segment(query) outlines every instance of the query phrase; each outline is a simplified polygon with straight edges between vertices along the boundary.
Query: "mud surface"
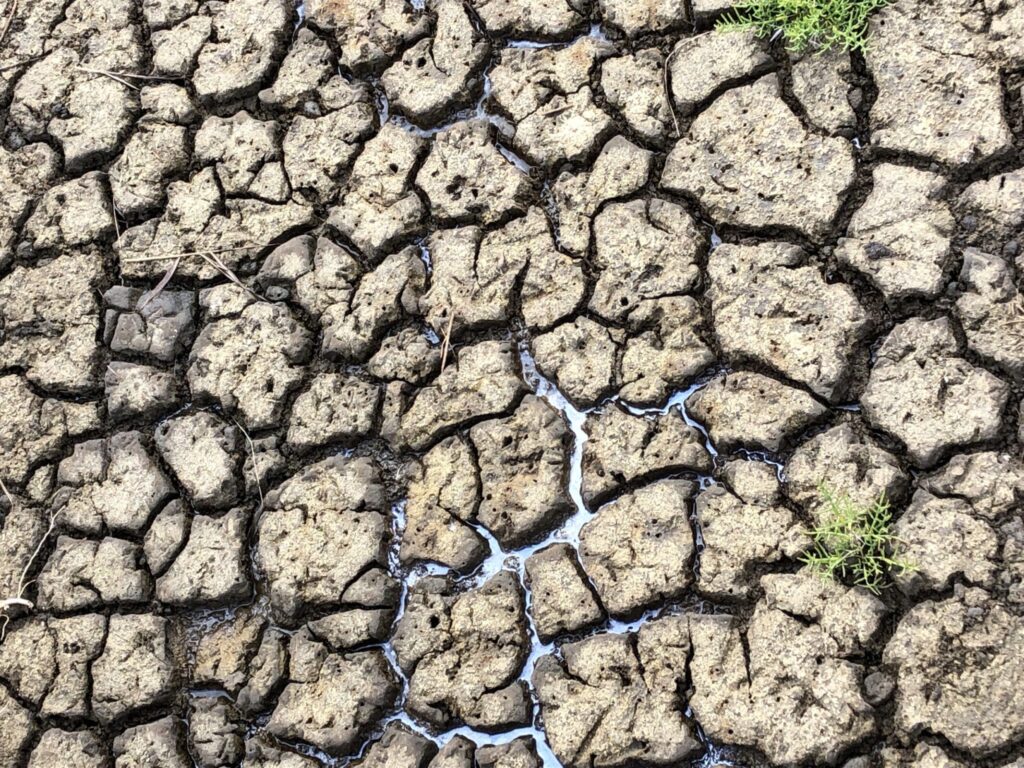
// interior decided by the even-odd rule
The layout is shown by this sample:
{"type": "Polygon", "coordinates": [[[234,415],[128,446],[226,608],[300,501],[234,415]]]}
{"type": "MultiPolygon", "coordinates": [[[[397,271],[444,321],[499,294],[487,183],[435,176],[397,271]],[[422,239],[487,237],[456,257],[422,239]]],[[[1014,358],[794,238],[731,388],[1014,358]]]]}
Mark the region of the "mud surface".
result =
{"type": "Polygon", "coordinates": [[[1019,767],[1024,757],[1024,471],[1020,409],[1024,367],[1024,170],[1021,155],[1024,11],[1019,3],[898,0],[872,18],[868,52],[797,58],[746,34],[709,32],[728,4],[704,0],[307,0],[8,0],[0,35],[0,477],[8,493],[0,502],[0,768],[282,767],[497,768],[841,764],[856,768],[1019,767]],[[821,481],[866,503],[886,493],[913,570],[879,598],[802,570],[808,527],[822,518],[821,481]]]}

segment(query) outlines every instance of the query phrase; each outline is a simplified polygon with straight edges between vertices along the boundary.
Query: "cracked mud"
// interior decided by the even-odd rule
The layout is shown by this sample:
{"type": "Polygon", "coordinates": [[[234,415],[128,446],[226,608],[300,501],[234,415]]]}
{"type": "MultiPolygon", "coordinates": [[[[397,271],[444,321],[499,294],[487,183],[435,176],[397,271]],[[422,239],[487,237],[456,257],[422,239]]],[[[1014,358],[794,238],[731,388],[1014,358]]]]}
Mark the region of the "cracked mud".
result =
{"type": "Polygon", "coordinates": [[[867,53],[796,57],[748,34],[711,32],[728,0],[9,0],[0,19],[0,478],[0,590],[7,619],[0,642],[0,768],[556,768],[841,765],[851,768],[1020,768],[1024,763],[1024,166],[1024,4],[896,0],[872,17],[867,53]],[[799,563],[822,509],[821,481],[865,504],[886,493],[908,558],[919,565],[880,596],[818,578],[799,563]]]}

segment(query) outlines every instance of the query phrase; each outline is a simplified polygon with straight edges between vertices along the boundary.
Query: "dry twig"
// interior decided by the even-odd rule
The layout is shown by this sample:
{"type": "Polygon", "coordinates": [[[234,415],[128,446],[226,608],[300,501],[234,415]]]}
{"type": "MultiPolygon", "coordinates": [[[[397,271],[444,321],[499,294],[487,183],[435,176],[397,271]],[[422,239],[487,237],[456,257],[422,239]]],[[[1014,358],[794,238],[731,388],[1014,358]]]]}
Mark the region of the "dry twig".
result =
{"type": "Polygon", "coordinates": [[[142,263],[178,259],[189,256],[202,256],[205,254],[209,254],[229,252],[267,247],[268,244],[261,244],[256,243],[248,245],[217,248],[192,251],[187,251],[157,255],[136,257],[134,258],[130,257],[122,259],[122,263],[142,263]]]}
{"type": "Polygon", "coordinates": [[[111,206],[112,218],[115,230],[116,238],[115,242],[115,246],[120,242],[121,232],[120,227],[118,221],[118,211],[116,205],[112,204],[111,206]]]}
{"type": "Polygon", "coordinates": [[[258,460],[253,440],[247,430],[242,426],[238,420],[232,417],[232,420],[245,437],[248,445],[252,461],[252,472],[258,493],[260,502],[257,514],[263,509],[264,504],[264,500],[259,473],[258,460]]]}
{"type": "Polygon", "coordinates": [[[1004,328],[1008,328],[1024,324],[1024,301],[1019,299],[1010,305],[1010,317],[1005,318],[998,323],[996,327],[1004,328]]]}
{"type": "Polygon", "coordinates": [[[138,311],[141,311],[149,302],[157,297],[164,289],[173,277],[181,259],[177,258],[170,266],[156,286],[141,297],[137,306],[138,311]]]}
{"type": "Polygon", "coordinates": [[[441,371],[443,371],[445,367],[450,347],[450,340],[455,314],[454,308],[450,312],[449,318],[442,342],[442,348],[441,371]]]}
{"type": "Polygon", "coordinates": [[[44,58],[45,54],[41,54],[26,59],[20,60],[1,66],[0,67],[0,72],[3,72],[22,67],[44,58]]]}
{"type": "Polygon", "coordinates": [[[235,273],[214,253],[201,253],[200,256],[209,264],[219,271],[225,277],[234,284],[250,294],[259,301],[264,301],[263,297],[256,293],[241,281],[235,273]]]}
{"type": "MultiPolygon", "coordinates": [[[[24,597],[26,590],[34,582],[27,580],[29,571],[40,554],[44,544],[56,527],[56,510],[50,513],[48,527],[44,532],[22,570],[14,597],[0,598],[0,617],[2,621],[0,625],[0,643],[5,639],[7,627],[11,619],[9,612],[12,607],[23,607],[30,611],[34,609],[34,603],[24,597]]],[[[0,478],[0,488],[8,501],[12,513],[15,509],[15,501],[3,482],[0,478]]]]}
{"type": "Polygon", "coordinates": [[[1004,336],[1004,342],[1009,349],[1016,352],[1024,347],[1024,301],[1019,296],[1016,301],[1010,304],[1008,316],[994,323],[994,327],[1006,332],[1004,336]]]}
{"type": "Polygon", "coordinates": [[[140,90],[140,87],[126,80],[124,76],[119,73],[103,70],[84,67],[79,66],[74,68],[78,71],[104,76],[105,76],[118,82],[133,90],[140,90]]]}
{"type": "Polygon", "coordinates": [[[128,81],[133,79],[142,80],[149,80],[165,82],[173,80],[172,78],[154,75],[148,75],[116,71],[107,70],[82,66],[78,66],[74,69],[78,71],[105,76],[109,77],[135,90],[139,90],[139,87],[128,81]]]}
{"type": "Polygon", "coordinates": [[[671,91],[670,82],[670,68],[671,60],[679,48],[674,48],[668,55],[665,60],[663,66],[663,85],[666,100],[675,128],[676,138],[681,138],[680,127],[671,91]]]}
{"type": "MultiPolygon", "coordinates": [[[[233,270],[228,266],[216,255],[217,251],[239,250],[239,247],[187,253],[183,253],[172,256],[174,260],[157,285],[141,297],[137,306],[140,311],[163,291],[173,277],[183,256],[198,255],[231,282],[254,297],[257,301],[265,301],[265,299],[243,283],[233,270]]],[[[152,257],[132,260],[127,258],[126,262],[152,261],[161,260],[166,257],[152,257]]]]}
{"type": "Polygon", "coordinates": [[[0,32],[0,44],[2,44],[8,33],[18,10],[19,0],[12,0],[11,6],[6,18],[3,28],[0,32]]]}

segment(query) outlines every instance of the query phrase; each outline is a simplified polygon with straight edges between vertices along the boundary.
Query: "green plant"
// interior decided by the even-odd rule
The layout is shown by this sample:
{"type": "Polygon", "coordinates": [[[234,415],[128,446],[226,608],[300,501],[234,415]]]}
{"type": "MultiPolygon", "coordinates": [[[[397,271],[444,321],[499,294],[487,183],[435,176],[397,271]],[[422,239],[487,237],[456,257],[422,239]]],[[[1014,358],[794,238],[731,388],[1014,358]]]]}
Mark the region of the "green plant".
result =
{"type": "Polygon", "coordinates": [[[877,595],[890,584],[892,575],[901,575],[915,570],[915,566],[900,556],[900,540],[891,530],[892,511],[884,493],[869,505],[857,504],[846,494],[838,494],[823,484],[818,488],[825,506],[824,521],[809,533],[813,541],[813,548],[801,557],[802,561],[824,577],[849,582],[863,587],[877,595]]]}
{"type": "Polygon", "coordinates": [[[723,31],[753,29],[759,37],[770,37],[780,34],[785,38],[787,49],[793,52],[810,50],[825,51],[833,48],[864,51],[868,17],[871,13],[887,4],[888,0],[741,0],[717,23],[716,30],[723,31]]]}

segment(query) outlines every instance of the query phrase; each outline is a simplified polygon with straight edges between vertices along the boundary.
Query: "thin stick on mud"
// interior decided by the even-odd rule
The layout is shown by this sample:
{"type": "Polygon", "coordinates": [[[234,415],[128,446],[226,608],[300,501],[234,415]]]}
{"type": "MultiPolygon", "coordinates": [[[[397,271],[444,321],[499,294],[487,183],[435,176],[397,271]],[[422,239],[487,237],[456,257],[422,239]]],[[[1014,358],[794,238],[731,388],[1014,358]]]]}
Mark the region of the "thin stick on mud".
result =
{"type": "Polygon", "coordinates": [[[95,69],[84,67],[74,67],[78,71],[85,72],[102,76],[105,76],[118,82],[133,90],[140,90],[139,86],[132,83],[119,74],[110,71],[95,69]]]}
{"type": "Polygon", "coordinates": [[[1024,301],[1019,300],[1010,304],[1009,311],[1010,316],[1002,319],[996,323],[996,328],[1013,328],[1024,323],[1024,301]]]}
{"type": "MultiPolygon", "coordinates": [[[[180,78],[169,77],[167,76],[132,73],[128,72],[112,71],[111,74],[128,79],[151,80],[151,81],[170,82],[180,78]]],[[[109,74],[104,70],[93,69],[85,67],[80,67],[83,71],[93,72],[101,74],[109,74]]]]}
{"type": "Polygon", "coordinates": [[[139,87],[128,81],[133,79],[158,81],[165,82],[173,80],[173,78],[155,75],[148,75],[92,68],[78,65],[75,69],[82,72],[106,76],[114,79],[131,88],[138,90],[139,87]]]}
{"type": "Polygon", "coordinates": [[[267,244],[254,243],[249,245],[217,248],[192,251],[174,252],[166,254],[137,257],[130,257],[122,259],[122,263],[141,263],[177,259],[188,256],[202,256],[205,254],[220,253],[267,247],[267,244]]]}
{"type": "Polygon", "coordinates": [[[218,257],[212,252],[205,254],[200,254],[205,261],[219,271],[225,277],[234,284],[242,289],[259,301],[267,301],[265,299],[243,283],[233,271],[218,257]]]}
{"type": "Polygon", "coordinates": [[[12,512],[14,509],[14,500],[3,481],[0,477],[0,489],[6,498],[12,512]]]}
{"type": "Polygon", "coordinates": [[[238,420],[232,417],[232,420],[245,437],[248,445],[252,461],[252,474],[255,482],[259,497],[259,507],[257,513],[263,510],[264,502],[264,497],[259,474],[258,461],[253,440],[247,430],[241,424],[238,420]]]}
{"type": "Polygon", "coordinates": [[[442,356],[440,369],[443,373],[445,367],[450,347],[450,339],[455,315],[455,311],[451,310],[442,343],[442,356]]]}
{"type": "MultiPolygon", "coordinates": [[[[0,598],[0,616],[3,620],[0,624],[0,643],[5,639],[7,627],[11,619],[9,612],[10,608],[17,606],[23,607],[31,611],[35,607],[33,602],[24,598],[25,592],[33,582],[27,581],[28,573],[41,552],[44,544],[56,527],[56,511],[51,511],[48,525],[22,570],[14,597],[0,598]]],[[[0,488],[7,499],[12,513],[15,509],[14,498],[0,478],[0,488]]]]}
{"type": "Polygon", "coordinates": [[[137,310],[141,311],[147,304],[158,296],[162,292],[173,277],[180,262],[180,258],[177,258],[170,266],[156,286],[141,297],[137,306],[137,310]]]}
{"type": "Polygon", "coordinates": [[[665,93],[666,102],[672,117],[676,134],[676,138],[681,138],[680,127],[674,103],[672,97],[670,85],[670,67],[671,61],[678,48],[674,48],[668,55],[665,60],[663,66],[663,86],[665,93]]]}
{"type": "MultiPolygon", "coordinates": [[[[199,255],[208,264],[219,272],[230,281],[251,295],[259,301],[266,301],[266,299],[244,284],[231,268],[226,265],[214,252],[197,252],[190,254],[178,254],[157,285],[153,289],[142,296],[137,306],[137,310],[141,311],[147,304],[158,296],[166,287],[174,275],[180,263],[182,257],[186,255],[199,255]]],[[[152,258],[144,261],[154,261],[158,259],[152,258]]],[[[235,249],[220,249],[223,250],[239,250],[235,249]]]]}
{"type": "Polygon", "coordinates": [[[26,59],[20,60],[1,66],[0,67],[0,72],[3,72],[22,67],[44,58],[46,54],[41,54],[39,55],[33,56],[26,59]]]}
{"type": "Polygon", "coordinates": [[[12,0],[12,4],[8,13],[2,30],[0,30],[0,44],[2,44],[8,33],[18,10],[19,0],[12,0]]]}
{"type": "Polygon", "coordinates": [[[115,230],[116,238],[115,242],[115,246],[120,242],[121,232],[117,217],[118,213],[116,205],[112,204],[111,206],[112,218],[115,230]]]}

